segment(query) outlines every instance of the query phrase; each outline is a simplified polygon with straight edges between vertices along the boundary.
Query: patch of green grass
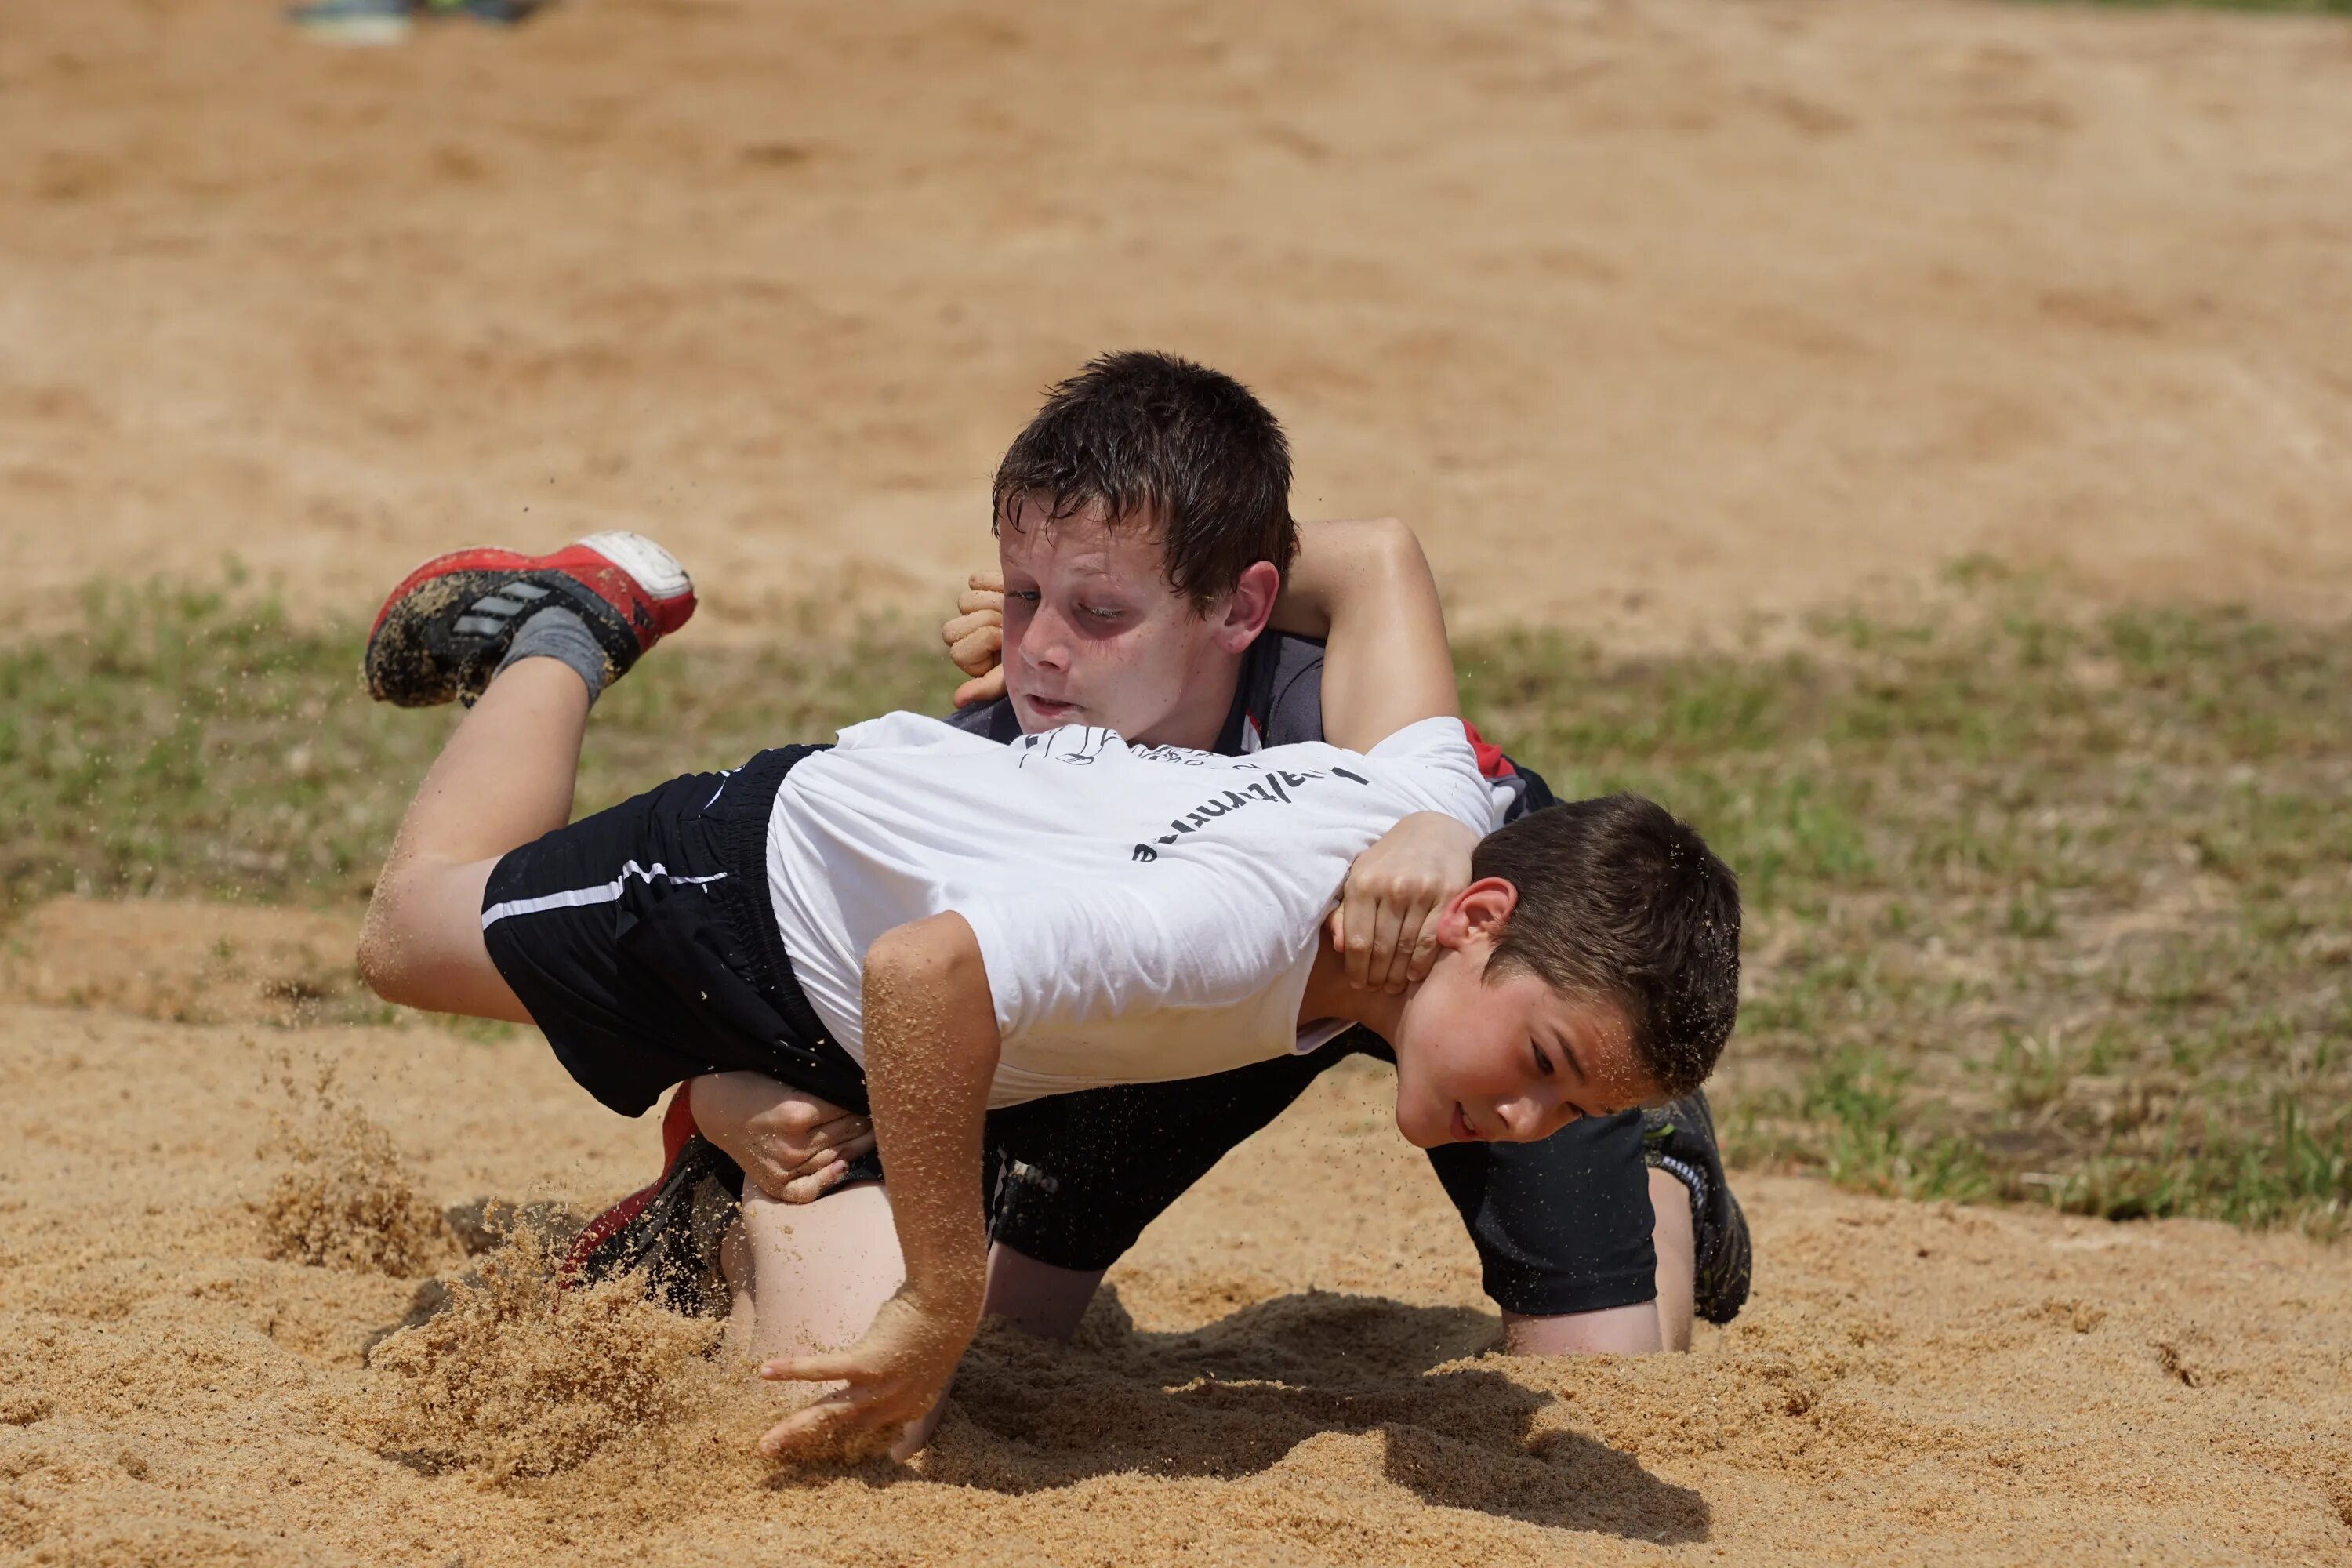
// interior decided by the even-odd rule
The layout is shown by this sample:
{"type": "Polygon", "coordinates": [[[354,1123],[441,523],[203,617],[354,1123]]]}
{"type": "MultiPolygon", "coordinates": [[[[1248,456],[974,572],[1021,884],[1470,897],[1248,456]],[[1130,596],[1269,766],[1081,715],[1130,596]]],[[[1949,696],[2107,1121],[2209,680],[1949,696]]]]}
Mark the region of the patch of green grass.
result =
{"type": "Polygon", "coordinates": [[[2101,1151],[2053,1183],[2054,1201],[2071,1210],[2122,1219],[2193,1213],[2246,1225],[2265,1226],[2340,1216],[2347,1193],[2352,1191],[2352,1112],[2339,1103],[2331,1112],[2316,1115],[2288,1091],[2273,1094],[2269,1125],[2247,1130],[2215,1123],[2210,1115],[2184,1112],[2163,1129],[2153,1150],[2129,1147],[2101,1151]]]}
{"type": "Polygon", "coordinates": [[[1799,1110],[1820,1133],[1819,1161],[1830,1178],[1848,1185],[1914,1198],[1972,1199],[1988,1195],[1990,1186],[1983,1151],[1970,1140],[1918,1125],[1904,1093],[1911,1073],[1879,1054],[1849,1048],[1809,1065],[1799,1093],[1799,1110]]]}
{"type": "MultiPolygon", "coordinates": [[[[1485,731],[1570,796],[1627,787],[1651,794],[1698,826],[1741,875],[1748,906],[1747,999],[1717,1095],[1733,1157],[1912,1197],[2007,1198],[2110,1215],[2187,1214],[2335,1231],[2352,1202],[2352,630],[2273,625],[2229,610],[2158,608],[2094,616],[1991,566],[1956,572],[1951,599],[1909,617],[1824,616],[1768,658],[1710,654],[1627,661],[1538,632],[1472,638],[1460,649],[1465,699],[1485,731]]],[[[72,890],[352,904],[364,897],[406,799],[454,718],[373,706],[358,689],[358,629],[296,626],[266,601],[161,587],[91,597],[80,635],[0,649],[0,921],[38,898],[72,890]]],[[[735,765],[761,746],[811,738],[894,707],[941,710],[957,678],[920,632],[873,626],[829,636],[796,624],[765,649],[679,642],[605,696],[592,724],[577,806],[585,813],[680,772],[735,765]]]]}
{"type": "MultiPolygon", "coordinates": [[[[297,627],[272,602],[153,585],[88,596],[80,636],[0,648],[0,817],[12,825],[0,851],[0,918],[40,896],[76,891],[121,897],[184,893],[259,900],[348,901],[365,898],[406,800],[455,721],[452,712],[402,712],[368,701],[359,685],[360,629],[297,627]]],[[[897,707],[944,709],[955,676],[916,638],[866,629],[758,652],[669,647],[599,702],[583,761],[577,806],[585,813],[677,773],[732,766],[772,742],[827,738],[835,726],[897,707]]]]}

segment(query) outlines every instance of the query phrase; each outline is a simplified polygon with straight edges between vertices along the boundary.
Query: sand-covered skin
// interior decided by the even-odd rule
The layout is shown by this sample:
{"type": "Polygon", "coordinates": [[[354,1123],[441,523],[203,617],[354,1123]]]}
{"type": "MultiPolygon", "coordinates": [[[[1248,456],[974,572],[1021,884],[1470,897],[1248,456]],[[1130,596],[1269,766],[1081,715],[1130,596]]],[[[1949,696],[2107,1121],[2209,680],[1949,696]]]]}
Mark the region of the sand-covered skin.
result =
{"type": "Polygon", "coordinates": [[[934,1447],[916,1472],[778,1479],[750,1449],[785,1396],[698,1348],[709,1330],[616,1300],[555,1313],[525,1273],[429,1329],[365,1347],[405,1314],[419,1279],[273,1258],[263,1210],[289,1157],[267,1136],[284,1102],[284,1054],[335,1071],[334,1104],[382,1130],[404,1181],[434,1205],[492,1195],[593,1206],[645,1179],[657,1155],[654,1124],[614,1120],[570,1086],[535,1037],[477,1044],[434,1028],[251,1029],[13,1004],[0,1016],[0,1553],[49,1563],[1297,1563],[2344,1562],[2352,1539],[2352,1253],[2189,1221],[2139,1226],[1867,1201],[1794,1179],[1744,1178],[1760,1255],[1755,1304],[1685,1359],[1507,1361],[1466,1239],[1423,1161],[1389,1127],[1384,1070],[1335,1073],[1181,1203],[1122,1266],[1074,1348],[984,1331],[934,1447]]]}
{"type": "Polygon", "coordinates": [[[1234,371],[1264,392],[1296,439],[1302,515],[1396,510],[1421,524],[1460,626],[1536,620],[1627,640],[1733,633],[1748,612],[1845,603],[1973,551],[2067,564],[2096,589],[2239,596],[2333,614],[2352,581],[2351,35],[2338,19],[1941,0],[1318,0],[1271,7],[1244,0],[938,0],[846,8],[809,0],[569,0],[514,33],[445,26],[398,50],[332,51],[296,37],[258,0],[15,4],[0,42],[0,448],[1,633],[72,623],[72,588],[93,574],[213,575],[227,553],[284,581],[296,613],[363,615],[415,560],[470,540],[547,546],[594,528],[642,528],[669,543],[707,587],[695,637],[750,636],[803,602],[945,610],[985,542],[986,479],[1046,381],[1108,346],[1174,347],[1234,371]]]}

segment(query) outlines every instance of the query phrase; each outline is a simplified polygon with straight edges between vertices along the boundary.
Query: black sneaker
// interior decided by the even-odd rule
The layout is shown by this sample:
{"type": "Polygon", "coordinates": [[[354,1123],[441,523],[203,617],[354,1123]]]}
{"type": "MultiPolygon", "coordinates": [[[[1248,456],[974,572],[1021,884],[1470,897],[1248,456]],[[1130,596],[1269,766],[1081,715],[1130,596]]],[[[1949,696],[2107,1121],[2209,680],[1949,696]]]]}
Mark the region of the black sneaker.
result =
{"type": "Polygon", "coordinates": [[[1742,1209],[1729,1189],[1718,1151],[1710,1110],[1703,1089],[1643,1112],[1644,1162],[1678,1178],[1690,1191],[1696,1247],[1696,1315],[1717,1325],[1732,1321],[1748,1298],[1752,1269],[1751,1241],[1742,1209]]]}
{"type": "Polygon", "coordinates": [[[613,1205],[583,1230],[565,1260],[560,1277],[566,1287],[595,1283],[637,1270],[645,1272],[649,1295],[676,1311],[691,1316],[723,1317],[731,1310],[731,1295],[719,1264],[720,1242],[740,1205],[745,1176],[734,1161],[698,1133],[682,1142],[658,1181],[613,1205]]]}
{"type": "Polygon", "coordinates": [[[404,707],[434,706],[456,700],[469,703],[487,687],[521,625],[541,609],[560,605],[579,615],[604,655],[606,684],[626,671],[656,640],[682,627],[697,607],[691,582],[677,561],[653,541],[628,532],[596,533],[546,556],[532,557],[504,550],[475,548],[435,557],[408,574],[385,600],[371,629],[363,662],[367,690],[374,699],[404,707]]]}

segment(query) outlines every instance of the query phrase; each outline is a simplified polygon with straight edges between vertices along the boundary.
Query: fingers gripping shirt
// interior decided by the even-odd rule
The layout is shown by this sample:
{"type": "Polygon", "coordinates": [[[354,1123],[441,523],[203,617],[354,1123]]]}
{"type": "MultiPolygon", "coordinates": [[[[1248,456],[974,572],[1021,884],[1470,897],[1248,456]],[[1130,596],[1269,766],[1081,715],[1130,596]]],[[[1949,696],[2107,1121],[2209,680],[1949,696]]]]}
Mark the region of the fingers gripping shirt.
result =
{"type": "Polygon", "coordinates": [[[1495,825],[1495,805],[1459,721],[1438,718],[1404,729],[1361,755],[1320,742],[1278,747],[1235,758],[1178,748],[1132,747],[1111,731],[1075,726],[999,744],[933,720],[899,712],[842,731],[838,747],[796,765],[780,792],[768,838],[771,894],[786,947],[807,997],[846,1049],[864,1059],[859,1014],[864,952],[885,931],[948,910],[961,913],[977,935],[1003,1044],[991,1103],[1001,1105],[1102,1084],[1192,1078],[1288,1053],[1320,929],[1354,858],[1409,813],[1442,811],[1485,833],[1495,825]]]}

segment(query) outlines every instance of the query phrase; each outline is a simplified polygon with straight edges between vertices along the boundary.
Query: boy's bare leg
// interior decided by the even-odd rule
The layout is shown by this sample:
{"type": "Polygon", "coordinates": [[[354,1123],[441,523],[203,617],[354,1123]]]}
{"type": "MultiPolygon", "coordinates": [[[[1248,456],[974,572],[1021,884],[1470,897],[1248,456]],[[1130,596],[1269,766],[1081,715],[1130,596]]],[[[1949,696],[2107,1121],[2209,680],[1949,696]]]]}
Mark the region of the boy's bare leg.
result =
{"type": "Polygon", "coordinates": [[[594,694],[692,616],[696,602],[686,570],[654,541],[629,532],[597,532],[543,557],[476,546],[422,563],[386,598],[370,632],[362,668],[371,696],[402,707],[427,707],[478,697],[414,798],[372,900],[357,958],[364,978],[385,999],[422,1008],[528,1022],[528,1016],[489,960],[480,934],[480,895],[499,857],[567,823],[585,716],[594,694]]]}
{"type": "Polygon", "coordinates": [[[372,899],[361,937],[358,966],[373,989],[386,1000],[423,1009],[529,1022],[529,1016],[490,961],[481,935],[481,897],[490,871],[505,853],[567,824],[591,698],[579,674],[553,658],[522,658],[496,679],[454,731],[409,806],[372,899]]]}
{"type": "Polygon", "coordinates": [[[1654,1167],[1648,1172],[1648,1190],[1654,1215],[1654,1247],[1656,1257],[1656,1302],[1664,1350],[1687,1352],[1692,1344],[1696,1293],[1696,1239],[1692,1217],[1690,1190],[1673,1173],[1654,1167]]]}
{"type": "Polygon", "coordinates": [[[1076,1270],[1043,1262],[999,1241],[990,1247],[984,1315],[1002,1318],[1024,1332],[1052,1341],[1066,1342],[1075,1334],[1107,1270],[1076,1270]]]}
{"type": "MultiPolygon", "coordinates": [[[[906,1271],[885,1184],[867,1182],[851,1185],[809,1204],[785,1204],[747,1186],[739,1219],[730,1232],[720,1258],[735,1296],[727,1342],[735,1359],[754,1363],[848,1348],[859,1342],[882,1305],[904,1284],[906,1271]]],[[[922,1446],[939,1416],[937,1405],[892,1448],[900,1458],[922,1446]]]]}
{"type": "Polygon", "coordinates": [[[1696,1242],[1688,1188],[1669,1172],[1654,1168],[1648,1172],[1648,1194],[1653,1214],[1656,1297],[1654,1301],[1557,1316],[1525,1316],[1505,1312],[1506,1353],[1517,1355],[1638,1354],[1689,1350],[1692,1342],[1696,1289],[1696,1242]]]}
{"type": "MultiPolygon", "coordinates": [[[[1507,1353],[1527,1355],[1603,1353],[1635,1354],[1690,1349],[1694,1324],[1695,1251],[1686,1189],[1671,1174],[1654,1171],[1651,1180],[1658,1261],[1656,1301],[1626,1308],[1548,1318],[1506,1314],[1507,1353]]],[[[1036,1337],[1065,1342],[1073,1337],[1106,1272],[1071,1270],[1043,1263],[999,1242],[990,1249],[986,1313],[1036,1337]]]]}

